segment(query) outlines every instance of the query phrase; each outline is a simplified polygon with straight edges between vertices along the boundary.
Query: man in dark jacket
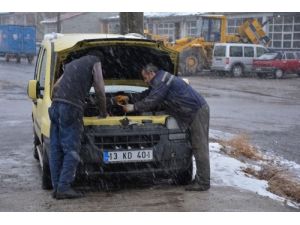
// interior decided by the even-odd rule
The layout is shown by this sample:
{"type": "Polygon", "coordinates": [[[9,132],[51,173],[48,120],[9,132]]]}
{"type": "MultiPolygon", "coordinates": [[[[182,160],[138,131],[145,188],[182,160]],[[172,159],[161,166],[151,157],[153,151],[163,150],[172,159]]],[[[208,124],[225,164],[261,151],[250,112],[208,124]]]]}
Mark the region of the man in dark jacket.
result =
{"type": "Polygon", "coordinates": [[[52,95],[52,104],[49,110],[49,116],[51,121],[50,134],[50,168],[53,187],[53,197],[57,199],[74,198],[82,197],[82,194],[71,188],[71,185],[74,180],[77,166],[80,161],[79,153],[81,146],[81,136],[83,129],[83,115],[85,99],[90,90],[91,86],[93,86],[99,101],[100,117],[106,117],[106,102],[101,63],[98,57],[91,55],[87,55],[80,58],[76,59],[65,65],[63,74],[59,80],[54,84],[52,95]]]}
{"type": "MultiPolygon", "coordinates": [[[[142,71],[143,80],[151,87],[140,95],[142,96],[137,102],[134,98],[134,104],[127,104],[123,106],[124,112],[138,111],[142,112],[146,111],[150,111],[159,105],[163,103],[166,105],[166,110],[168,114],[176,118],[182,130],[188,129],[190,133],[190,139],[197,169],[195,179],[192,184],[186,187],[186,190],[193,191],[204,191],[210,189],[210,170],[208,138],[209,130],[209,107],[204,98],[189,85],[181,79],[165,71],[159,69],[155,66],[149,63],[142,71]]],[[[117,96],[115,100],[121,103],[128,102],[128,96],[117,96]]]]}

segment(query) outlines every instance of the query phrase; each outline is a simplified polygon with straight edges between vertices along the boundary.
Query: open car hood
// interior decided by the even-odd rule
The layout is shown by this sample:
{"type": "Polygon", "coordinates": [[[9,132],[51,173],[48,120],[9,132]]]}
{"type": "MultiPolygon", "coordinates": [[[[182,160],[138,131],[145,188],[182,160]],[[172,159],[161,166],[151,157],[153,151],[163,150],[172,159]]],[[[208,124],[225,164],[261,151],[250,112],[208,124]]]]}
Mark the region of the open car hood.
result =
{"type": "MultiPolygon", "coordinates": [[[[142,39],[114,38],[116,39],[92,39],[80,41],[72,47],[64,50],[58,53],[60,55],[61,61],[65,61],[65,63],[79,57],[88,54],[91,50],[96,52],[101,61],[104,79],[111,82],[116,80],[121,81],[125,86],[127,80],[142,80],[141,75],[141,71],[144,66],[151,63],[157,66],[161,69],[165,70],[173,74],[177,74],[178,56],[177,52],[164,46],[162,42],[159,42],[142,39]]],[[[140,81],[137,85],[141,85],[140,81]]],[[[120,85],[120,82],[116,83],[120,85]]],[[[110,84],[116,84],[115,82],[110,84]]]]}

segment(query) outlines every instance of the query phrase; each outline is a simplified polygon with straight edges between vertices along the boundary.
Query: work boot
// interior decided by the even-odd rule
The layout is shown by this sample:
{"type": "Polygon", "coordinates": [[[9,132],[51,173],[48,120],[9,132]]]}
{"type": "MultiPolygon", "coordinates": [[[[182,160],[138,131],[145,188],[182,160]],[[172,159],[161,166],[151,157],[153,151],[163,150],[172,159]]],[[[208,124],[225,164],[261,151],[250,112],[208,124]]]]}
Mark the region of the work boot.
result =
{"type": "Polygon", "coordinates": [[[71,188],[69,190],[62,192],[57,191],[56,194],[56,199],[71,199],[80,198],[84,196],[82,193],[76,191],[71,188]]]}
{"type": "Polygon", "coordinates": [[[186,186],[185,190],[188,191],[207,191],[210,187],[209,183],[208,185],[200,184],[194,181],[191,184],[186,186]]]}

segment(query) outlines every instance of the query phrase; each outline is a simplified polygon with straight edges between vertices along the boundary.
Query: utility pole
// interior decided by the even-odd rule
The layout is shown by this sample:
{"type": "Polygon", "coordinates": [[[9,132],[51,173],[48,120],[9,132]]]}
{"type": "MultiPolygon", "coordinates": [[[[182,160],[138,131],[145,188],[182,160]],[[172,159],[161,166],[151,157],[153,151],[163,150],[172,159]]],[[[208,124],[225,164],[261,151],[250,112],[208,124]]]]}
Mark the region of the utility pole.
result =
{"type": "Polygon", "coordinates": [[[144,23],[143,19],[144,17],[144,13],[142,12],[121,12],[119,13],[120,23],[120,32],[121,34],[134,33],[144,34],[144,23]]]}
{"type": "Polygon", "coordinates": [[[60,33],[61,31],[61,22],[60,17],[61,13],[59,11],[57,14],[57,33],[60,33]]]}

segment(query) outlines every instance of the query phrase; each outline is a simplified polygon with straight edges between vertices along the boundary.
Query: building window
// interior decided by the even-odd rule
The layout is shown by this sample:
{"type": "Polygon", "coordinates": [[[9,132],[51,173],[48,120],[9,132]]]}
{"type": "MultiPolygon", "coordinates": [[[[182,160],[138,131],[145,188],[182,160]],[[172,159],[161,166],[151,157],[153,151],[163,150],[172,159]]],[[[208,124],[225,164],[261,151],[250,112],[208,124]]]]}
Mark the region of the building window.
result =
{"type": "Polygon", "coordinates": [[[275,48],[283,48],[287,49],[296,48],[300,48],[299,44],[300,38],[300,16],[296,15],[298,16],[289,16],[273,17],[275,18],[270,17],[269,31],[269,35],[272,40],[270,47],[275,48]]]}
{"type": "Polygon", "coordinates": [[[162,23],[158,24],[157,30],[157,34],[159,35],[168,36],[171,42],[175,40],[175,27],[174,23],[162,23]]]}
{"type": "Polygon", "coordinates": [[[294,41],[293,44],[293,48],[300,48],[300,41],[294,41]]]}
{"type": "Polygon", "coordinates": [[[187,30],[186,29],[187,36],[194,37],[198,36],[197,35],[197,25],[196,21],[191,21],[186,23],[186,28],[187,30]]]}
{"type": "Polygon", "coordinates": [[[154,27],[153,23],[149,23],[145,25],[145,26],[149,33],[154,34],[154,27]]]}
{"type": "Polygon", "coordinates": [[[287,41],[283,42],[283,47],[286,48],[291,48],[291,41],[287,41]]]}

